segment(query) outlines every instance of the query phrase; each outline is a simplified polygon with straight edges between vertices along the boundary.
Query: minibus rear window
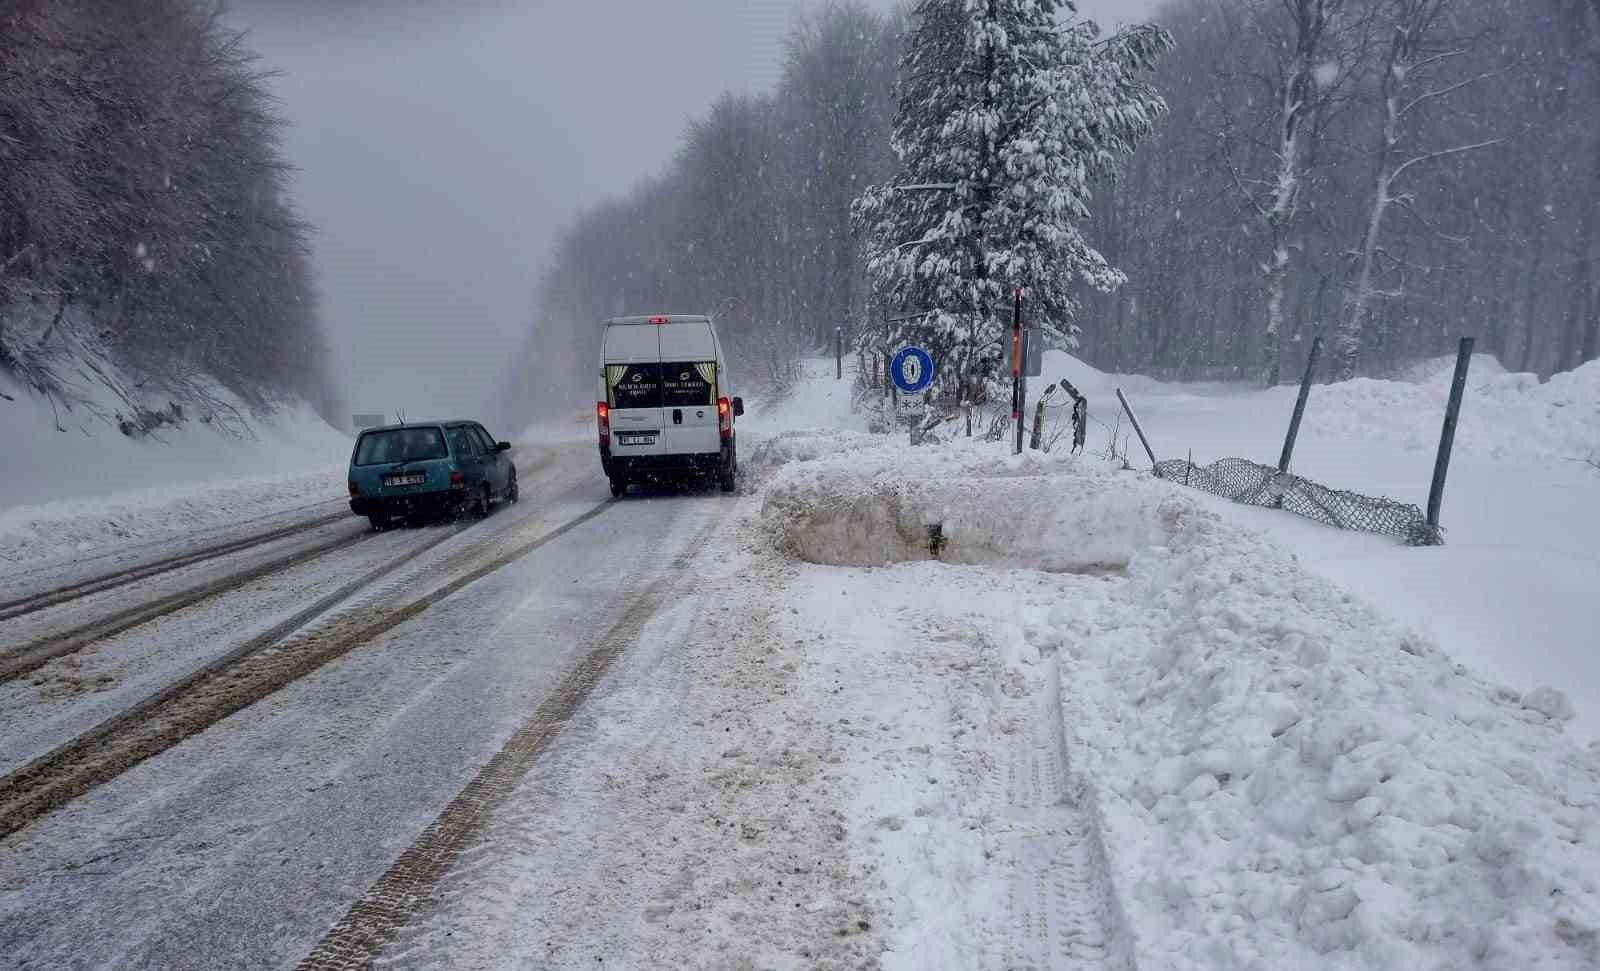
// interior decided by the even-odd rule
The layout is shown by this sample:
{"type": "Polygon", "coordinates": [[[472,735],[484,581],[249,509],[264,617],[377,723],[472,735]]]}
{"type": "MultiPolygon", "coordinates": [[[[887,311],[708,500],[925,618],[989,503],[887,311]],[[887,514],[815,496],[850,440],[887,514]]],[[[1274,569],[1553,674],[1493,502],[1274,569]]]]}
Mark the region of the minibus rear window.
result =
{"type": "Polygon", "coordinates": [[[662,395],[661,386],[661,364],[627,364],[623,365],[607,365],[606,372],[610,407],[619,410],[660,407],[662,395]]]}
{"type": "Polygon", "coordinates": [[[707,407],[715,405],[716,375],[716,364],[712,362],[685,362],[681,363],[665,363],[661,365],[663,407],[707,407]]]}

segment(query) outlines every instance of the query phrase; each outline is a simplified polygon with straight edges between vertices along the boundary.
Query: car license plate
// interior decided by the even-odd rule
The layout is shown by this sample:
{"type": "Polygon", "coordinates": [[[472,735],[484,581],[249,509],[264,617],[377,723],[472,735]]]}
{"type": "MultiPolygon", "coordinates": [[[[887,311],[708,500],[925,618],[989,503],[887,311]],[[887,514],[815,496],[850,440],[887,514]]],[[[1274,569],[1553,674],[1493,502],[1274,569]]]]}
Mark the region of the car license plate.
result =
{"type": "Polygon", "coordinates": [[[423,484],[426,480],[426,475],[420,473],[412,474],[386,476],[382,479],[385,486],[406,486],[423,484]]]}
{"type": "Polygon", "coordinates": [[[655,443],[657,436],[656,432],[642,433],[622,433],[618,432],[617,437],[619,445],[650,445],[655,443]]]}

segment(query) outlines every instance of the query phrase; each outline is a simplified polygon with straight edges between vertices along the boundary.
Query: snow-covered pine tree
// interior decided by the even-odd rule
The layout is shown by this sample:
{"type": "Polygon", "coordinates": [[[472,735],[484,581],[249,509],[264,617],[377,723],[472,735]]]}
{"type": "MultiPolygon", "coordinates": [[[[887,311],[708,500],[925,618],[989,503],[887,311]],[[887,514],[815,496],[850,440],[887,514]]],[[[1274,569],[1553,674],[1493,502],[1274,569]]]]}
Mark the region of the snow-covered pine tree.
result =
{"type": "Polygon", "coordinates": [[[892,316],[926,312],[866,337],[872,348],[919,343],[932,353],[943,391],[970,390],[1001,375],[1009,344],[1010,296],[1015,286],[1025,290],[1029,320],[1057,345],[1076,346],[1074,278],[1104,290],[1117,286],[1123,278],[1082,236],[1074,223],[1087,218],[1091,188],[1114,177],[1120,162],[1151,129],[1166,105],[1147,80],[1156,59],[1172,46],[1169,34],[1154,26],[1138,26],[1102,39],[1095,24],[1079,19],[1071,0],[919,0],[913,8],[911,35],[900,65],[899,105],[892,137],[899,168],[892,182],[868,189],[855,205],[857,224],[869,235],[868,260],[877,304],[892,316]]]}

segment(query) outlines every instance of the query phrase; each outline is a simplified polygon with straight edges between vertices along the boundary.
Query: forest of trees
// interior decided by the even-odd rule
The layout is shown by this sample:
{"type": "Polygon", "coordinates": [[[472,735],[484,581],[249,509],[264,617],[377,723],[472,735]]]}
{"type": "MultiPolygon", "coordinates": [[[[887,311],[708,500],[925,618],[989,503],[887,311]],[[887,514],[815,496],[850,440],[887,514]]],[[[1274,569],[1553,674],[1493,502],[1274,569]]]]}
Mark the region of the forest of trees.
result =
{"type": "Polygon", "coordinates": [[[1330,376],[1387,373],[1409,361],[1450,352],[1458,336],[1472,335],[1509,368],[1549,374],[1596,358],[1600,328],[1600,0],[1174,0],[1159,15],[1178,46],[1161,61],[1155,80],[1171,114],[1096,207],[1089,235],[1130,280],[1113,296],[1093,296],[1083,339],[1085,355],[1101,366],[1179,376],[1294,377],[1315,335],[1327,339],[1330,376]]]}
{"type": "Polygon", "coordinates": [[[6,0],[0,4],[0,365],[45,393],[60,394],[65,362],[103,355],[180,402],[219,381],[255,405],[288,391],[319,402],[329,388],[308,263],[307,232],[288,202],[272,111],[262,78],[237,36],[218,23],[216,5],[199,0],[6,0]]]}
{"type": "MultiPolygon", "coordinates": [[[[1081,234],[1127,281],[1108,294],[1079,281],[1076,321],[1051,320],[1057,334],[1078,327],[1081,355],[1098,367],[1180,378],[1234,377],[1257,381],[1294,380],[1315,335],[1327,340],[1325,377],[1391,373],[1408,362],[1451,352],[1458,336],[1471,335],[1510,368],[1547,374],[1593,360],[1600,348],[1600,0],[1172,0],[1155,17],[1176,43],[1157,63],[1153,85],[1170,110],[1114,178],[1098,178],[1081,234]]],[[[506,388],[512,417],[529,416],[536,401],[578,403],[586,397],[599,320],[613,314],[661,310],[716,313],[747,376],[782,380],[800,354],[826,346],[836,325],[864,335],[893,310],[866,274],[869,239],[848,219],[853,198],[898,173],[890,145],[899,89],[895,67],[914,17],[911,8],[885,19],[853,0],[838,0],[801,19],[787,40],[782,80],[770,95],[724,98],[688,131],[682,151],[661,178],[583,217],[567,231],[539,288],[535,327],[506,388]],[[542,384],[528,381],[530,372],[556,376],[542,384]]]]}
{"type": "Polygon", "coordinates": [[[859,0],[838,0],[799,17],[785,38],[781,80],[770,95],[725,95],[687,131],[683,146],[664,174],[622,198],[587,213],[564,233],[537,290],[534,328],[503,384],[499,404],[506,420],[525,421],[540,406],[592,401],[600,319],[623,314],[656,312],[711,313],[745,380],[784,382],[793,376],[798,357],[832,341],[835,326],[849,327],[866,313],[867,289],[861,246],[851,226],[850,204],[869,185],[886,177],[894,164],[887,137],[895,111],[894,84],[902,23],[878,14],[859,0]],[[530,381],[530,374],[552,377],[554,384],[530,381]]]}

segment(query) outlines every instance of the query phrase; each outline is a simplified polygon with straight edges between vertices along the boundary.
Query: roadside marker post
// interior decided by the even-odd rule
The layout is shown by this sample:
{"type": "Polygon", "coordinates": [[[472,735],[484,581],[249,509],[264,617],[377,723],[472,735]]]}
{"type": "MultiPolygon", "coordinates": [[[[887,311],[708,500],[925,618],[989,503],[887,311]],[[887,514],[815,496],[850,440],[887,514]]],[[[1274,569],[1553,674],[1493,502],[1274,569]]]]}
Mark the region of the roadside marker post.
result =
{"type": "Polygon", "coordinates": [[[1013,402],[1012,416],[1015,427],[1015,454],[1021,454],[1023,448],[1022,411],[1024,404],[1023,400],[1022,367],[1022,288],[1014,288],[1013,338],[1012,342],[1013,402]]]}

